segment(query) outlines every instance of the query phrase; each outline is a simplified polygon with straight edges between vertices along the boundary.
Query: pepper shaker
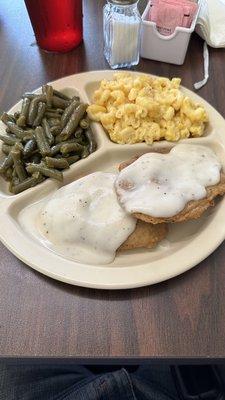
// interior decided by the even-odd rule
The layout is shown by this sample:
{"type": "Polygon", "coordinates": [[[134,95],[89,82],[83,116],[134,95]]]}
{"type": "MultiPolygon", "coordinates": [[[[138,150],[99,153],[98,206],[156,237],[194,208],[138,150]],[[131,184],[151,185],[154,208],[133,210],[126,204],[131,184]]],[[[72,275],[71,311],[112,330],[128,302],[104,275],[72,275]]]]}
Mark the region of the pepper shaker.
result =
{"type": "Polygon", "coordinates": [[[139,63],[140,32],[141,30],[141,17],[137,5],[139,0],[107,0],[107,4],[104,6],[103,13],[104,44],[104,55],[112,69],[121,68],[128,68],[139,63]]]}

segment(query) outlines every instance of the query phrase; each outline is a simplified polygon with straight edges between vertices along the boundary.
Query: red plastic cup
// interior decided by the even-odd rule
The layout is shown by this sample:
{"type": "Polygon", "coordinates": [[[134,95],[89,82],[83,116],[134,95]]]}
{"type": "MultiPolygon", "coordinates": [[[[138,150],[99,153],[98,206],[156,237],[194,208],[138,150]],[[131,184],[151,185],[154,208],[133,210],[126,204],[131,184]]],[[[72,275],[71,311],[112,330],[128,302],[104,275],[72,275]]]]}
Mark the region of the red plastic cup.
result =
{"type": "Polygon", "coordinates": [[[26,7],[31,21],[38,45],[44,50],[58,52],[68,52],[80,44],[83,38],[82,9],[82,0],[25,0],[26,7]]]}

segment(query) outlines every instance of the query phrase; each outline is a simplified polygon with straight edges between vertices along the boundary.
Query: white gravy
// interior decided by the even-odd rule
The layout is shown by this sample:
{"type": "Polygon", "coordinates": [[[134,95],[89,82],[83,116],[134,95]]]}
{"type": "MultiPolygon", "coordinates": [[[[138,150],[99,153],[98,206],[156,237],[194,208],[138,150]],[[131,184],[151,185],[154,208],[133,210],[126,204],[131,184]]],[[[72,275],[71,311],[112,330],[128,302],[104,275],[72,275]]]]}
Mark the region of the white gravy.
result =
{"type": "Polygon", "coordinates": [[[121,207],[118,201],[114,187],[114,182],[117,175],[110,173],[96,172],[78,180],[58,190],[42,209],[38,219],[38,228],[41,233],[47,240],[53,244],[55,250],[69,258],[73,259],[80,262],[94,264],[107,264],[114,260],[116,251],[135,229],[136,225],[136,219],[126,213],[121,207]]]}
{"type": "Polygon", "coordinates": [[[189,201],[203,199],[206,195],[206,187],[217,184],[220,180],[220,175],[221,165],[214,152],[207,147],[198,145],[184,144],[177,144],[168,154],[152,153],[148,153],[140,157],[136,161],[120,172],[115,182],[115,187],[121,204],[128,213],[141,213],[155,217],[171,217],[181,212],[189,201]]]}

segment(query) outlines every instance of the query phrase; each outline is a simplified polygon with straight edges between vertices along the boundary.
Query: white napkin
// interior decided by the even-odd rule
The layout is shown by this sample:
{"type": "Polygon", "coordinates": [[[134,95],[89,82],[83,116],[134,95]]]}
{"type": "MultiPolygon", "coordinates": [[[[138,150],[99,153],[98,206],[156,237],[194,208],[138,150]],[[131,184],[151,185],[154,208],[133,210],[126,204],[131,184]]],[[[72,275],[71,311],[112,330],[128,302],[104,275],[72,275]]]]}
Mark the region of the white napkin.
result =
{"type": "Polygon", "coordinates": [[[197,90],[204,86],[207,82],[209,77],[209,54],[207,44],[212,47],[218,48],[225,47],[225,0],[201,0],[201,7],[196,26],[196,32],[205,40],[203,53],[204,63],[204,76],[203,80],[194,84],[195,89],[197,90]]]}
{"type": "Polygon", "coordinates": [[[208,43],[204,42],[203,52],[204,64],[204,76],[203,80],[200,81],[195,83],[194,86],[195,89],[198,90],[204,86],[207,82],[209,78],[209,53],[208,49],[207,44],[208,43]]]}
{"type": "Polygon", "coordinates": [[[198,18],[196,28],[196,32],[206,41],[209,46],[218,48],[221,47],[225,47],[225,0],[202,0],[202,4],[198,18]]]}

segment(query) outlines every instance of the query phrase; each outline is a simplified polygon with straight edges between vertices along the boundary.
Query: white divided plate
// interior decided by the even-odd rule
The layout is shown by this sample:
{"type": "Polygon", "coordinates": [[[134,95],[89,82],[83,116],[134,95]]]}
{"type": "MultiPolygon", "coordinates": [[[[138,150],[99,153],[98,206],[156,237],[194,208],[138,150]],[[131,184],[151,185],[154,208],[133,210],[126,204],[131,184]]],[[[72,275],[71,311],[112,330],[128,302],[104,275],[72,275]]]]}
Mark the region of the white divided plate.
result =
{"type": "MultiPolygon", "coordinates": [[[[60,187],[59,183],[49,179],[38,186],[17,195],[13,195],[8,192],[6,183],[0,177],[0,239],[8,249],[24,262],[36,270],[52,278],[75,285],[87,287],[106,289],[121,289],[138,287],[153,284],[171,278],[184,272],[193,267],[215,250],[225,237],[225,226],[224,222],[225,208],[225,198],[221,199],[211,211],[197,221],[171,225],[168,237],[154,251],[145,249],[128,251],[117,255],[113,263],[105,266],[87,265],[75,262],[58,255],[44,246],[35,236],[35,225],[33,235],[24,230],[22,222],[23,211],[26,207],[47,197],[60,187]]],[[[78,162],[65,172],[63,186],[89,173],[96,171],[115,171],[120,162],[128,159],[132,156],[146,152],[153,148],[172,147],[173,143],[162,141],[151,146],[145,144],[123,145],[112,143],[103,129],[98,123],[92,123],[92,129],[97,139],[98,147],[97,151],[85,159],[78,162]]],[[[203,144],[210,147],[215,151],[225,167],[225,122],[221,115],[205,101],[188,89],[182,88],[183,92],[204,106],[209,114],[210,122],[203,138],[182,140],[183,143],[190,143],[203,144]]],[[[50,83],[57,89],[71,95],[78,94],[84,102],[91,102],[92,95],[102,79],[111,79],[114,71],[95,71],[66,77],[50,83]]],[[[10,110],[11,114],[21,108],[21,101],[10,110]]],[[[1,122],[0,131],[5,128],[1,122]]]]}

